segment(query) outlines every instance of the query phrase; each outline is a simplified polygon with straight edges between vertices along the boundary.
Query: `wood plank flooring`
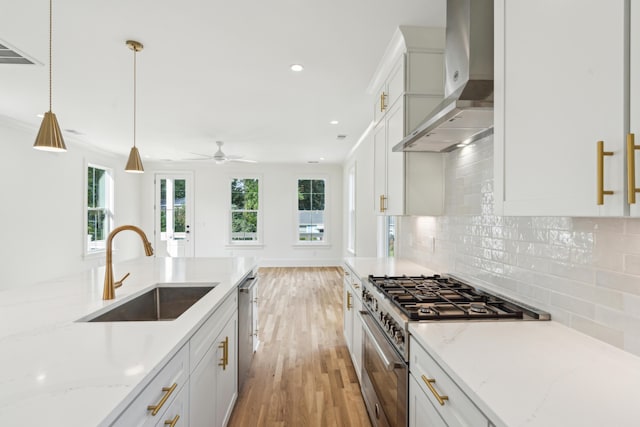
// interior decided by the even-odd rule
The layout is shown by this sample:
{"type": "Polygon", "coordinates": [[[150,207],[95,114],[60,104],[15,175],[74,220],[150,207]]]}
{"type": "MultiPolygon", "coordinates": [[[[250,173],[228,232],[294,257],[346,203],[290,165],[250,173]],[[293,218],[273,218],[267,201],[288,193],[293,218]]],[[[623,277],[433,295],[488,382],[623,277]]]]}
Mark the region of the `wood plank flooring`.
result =
{"type": "Polygon", "coordinates": [[[353,367],[343,334],[342,299],[342,268],[261,268],[258,297],[260,347],[254,356],[249,375],[239,396],[229,423],[230,427],[266,426],[370,426],[357,377],[353,367]]]}

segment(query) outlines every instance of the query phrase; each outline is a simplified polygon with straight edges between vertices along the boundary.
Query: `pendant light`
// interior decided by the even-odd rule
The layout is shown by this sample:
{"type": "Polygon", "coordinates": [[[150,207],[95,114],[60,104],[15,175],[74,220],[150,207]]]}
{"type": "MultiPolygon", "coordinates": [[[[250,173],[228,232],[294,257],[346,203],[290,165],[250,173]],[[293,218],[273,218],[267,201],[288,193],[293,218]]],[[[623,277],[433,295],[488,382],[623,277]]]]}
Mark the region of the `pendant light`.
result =
{"type": "Polygon", "coordinates": [[[65,152],[66,148],[56,116],[52,111],[52,0],[49,3],[49,111],[44,113],[44,117],[34,144],[33,148],[44,151],[61,152],[65,152]]]}
{"type": "Polygon", "coordinates": [[[140,156],[139,152],[136,146],[136,54],[143,49],[143,45],[139,42],[127,39],[126,44],[133,52],[134,63],[133,90],[133,143],[125,169],[126,172],[135,173],[143,173],[144,171],[143,165],[140,156]]]}

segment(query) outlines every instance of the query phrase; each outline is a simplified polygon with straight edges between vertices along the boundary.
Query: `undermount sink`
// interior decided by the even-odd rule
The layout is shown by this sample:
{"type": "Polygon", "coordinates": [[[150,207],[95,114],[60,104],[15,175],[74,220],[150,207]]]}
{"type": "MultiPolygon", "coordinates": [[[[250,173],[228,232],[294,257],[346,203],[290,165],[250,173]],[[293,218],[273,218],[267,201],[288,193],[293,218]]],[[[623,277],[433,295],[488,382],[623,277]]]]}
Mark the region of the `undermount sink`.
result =
{"type": "Polygon", "coordinates": [[[186,311],[215,287],[218,283],[199,284],[178,286],[169,284],[160,284],[148,291],[104,312],[91,316],[80,321],[93,322],[118,322],[174,320],[186,311]]]}

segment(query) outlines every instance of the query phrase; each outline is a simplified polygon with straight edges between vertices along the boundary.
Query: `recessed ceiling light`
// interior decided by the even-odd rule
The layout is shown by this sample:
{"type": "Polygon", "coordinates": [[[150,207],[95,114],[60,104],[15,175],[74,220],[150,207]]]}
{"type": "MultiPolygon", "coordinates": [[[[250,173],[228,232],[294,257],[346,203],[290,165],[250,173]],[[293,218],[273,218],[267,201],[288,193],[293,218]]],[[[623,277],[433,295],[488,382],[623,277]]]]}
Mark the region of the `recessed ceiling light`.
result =
{"type": "Polygon", "coordinates": [[[295,72],[300,72],[304,70],[304,67],[302,65],[298,64],[294,64],[290,66],[290,69],[295,72]]]}
{"type": "Polygon", "coordinates": [[[324,161],[326,159],[324,157],[320,157],[319,159],[320,161],[324,161]]]}
{"type": "Polygon", "coordinates": [[[331,123],[329,124],[335,125],[339,124],[339,121],[335,120],[333,120],[329,122],[331,123]]]}

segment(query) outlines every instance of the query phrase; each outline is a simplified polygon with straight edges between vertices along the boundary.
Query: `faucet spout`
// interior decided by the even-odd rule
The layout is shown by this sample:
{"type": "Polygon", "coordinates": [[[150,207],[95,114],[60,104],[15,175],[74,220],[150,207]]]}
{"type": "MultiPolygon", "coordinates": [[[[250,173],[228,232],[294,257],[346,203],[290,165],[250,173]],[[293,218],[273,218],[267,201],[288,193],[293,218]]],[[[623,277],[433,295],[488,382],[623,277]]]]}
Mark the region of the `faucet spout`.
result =
{"type": "Polygon", "coordinates": [[[113,248],[112,242],[114,237],[120,232],[126,230],[134,231],[139,235],[143,242],[145,254],[147,256],[153,255],[153,248],[146,235],[140,228],[132,225],[123,225],[112,230],[108,236],[106,243],[106,256],[105,273],[103,293],[103,300],[110,300],[115,298],[115,289],[113,273],[113,267],[112,252],[113,248]]]}

